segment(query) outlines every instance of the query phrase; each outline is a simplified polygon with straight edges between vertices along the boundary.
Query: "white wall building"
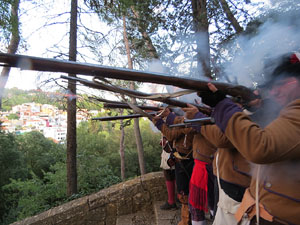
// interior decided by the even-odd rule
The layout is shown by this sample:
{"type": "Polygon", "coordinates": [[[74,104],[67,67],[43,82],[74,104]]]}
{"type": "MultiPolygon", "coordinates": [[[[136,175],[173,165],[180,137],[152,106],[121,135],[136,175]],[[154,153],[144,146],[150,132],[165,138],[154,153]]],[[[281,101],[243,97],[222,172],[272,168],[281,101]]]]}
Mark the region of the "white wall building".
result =
{"type": "MultiPolygon", "coordinates": [[[[58,108],[54,106],[46,104],[37,104],[33,102],[31,103],[25,103],[21,105],[13,106],[11,111],[6,113],[8,115],[12,113],[19,114],[20,118],[16,121],[8,120],[6,118],[2,120],[6,123],[3,124],[7,131],[11,132],[15,132],[19,134],[25,132],[29,132],[33,130],[39,131],[43,133],[45,137],[51,138],[58,142],[62,142],[66,140],[67,128],[67,113],[62,110],[58,110],[58,108]]],[[[100,111],[93,111],[81,110],[77,112],[77,126],[81,121],[86,121],[91,114],[96,115],[100,111]]],[[[2,117],[4,116],[2,113],[2,117]]]]}
{"type": "Polygon", "coordinates": [[[66,128],[58,127],[45,127],[43,131],[44,136],[48,138],[51,138],[59,142],[66,140],[67,129],[66,128]]]}

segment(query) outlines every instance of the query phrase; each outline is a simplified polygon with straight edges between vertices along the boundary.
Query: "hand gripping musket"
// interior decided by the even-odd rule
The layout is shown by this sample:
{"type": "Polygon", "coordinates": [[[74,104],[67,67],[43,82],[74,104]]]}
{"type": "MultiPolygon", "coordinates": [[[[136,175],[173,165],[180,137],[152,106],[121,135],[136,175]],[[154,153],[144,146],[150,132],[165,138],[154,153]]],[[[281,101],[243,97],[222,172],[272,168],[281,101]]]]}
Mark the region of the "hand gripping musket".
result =
{"type": "MultiPolygon", "coordinates": [[[[117,116],[101,117],[95,117],[90,120],[108,121],[119,120],[128,119],[137,118],[144,117],[144,115],[140,114],[131,114],[127,115],[117,116]]],[[[150,112],[147,114],[154,115],[158,112],[150,112]]]]}
{"type": "Polygon", "coordinates": [[[214,118],[210,117],[203,117],[205,118],[191,119],[187,119],[183,121],[185,122],[178,124],[169,125],[170,128],[177,128],[175,127],[184,128],[191,127],[199,125],[209,125],[214,124],[214,118]]]}
{"type": "MultiPolygon", "coordinates": [[[[101,83],[97,83],[84,79],[80,78],[76,78],[62,75],[61,78],[74,81],[78,81],[86,86],[98,89],[114,92],[124,93],[129,96],[137,98],[146,99],[150,99],[150,97],[154,95],[153,94],[149,94],[129,89],[118,87],[119,88],[108,86],[110,85],[105,85],[101,83]]],[[[158,97],[152,98],[151,99],[151,100],[163,102],[167,104],[172,106],[183,107],[187,107],[187,102],[180,101],[172,98],[168,98],[161,96],[160,98],[158,94],[158,97]]],[[[207,115],[210,115],[211,111],[211,109],[206,107],[200,106],[196,104],[192,103],[188,103],[197,107],[199,111],[207,115]]]]}
{"type": "MultiPolygon", "coordinates": [[[[28,56],[12,54],[0,53],[0,61],[3,66],[20,68],[25,70],[29,70],[53,72],[60,72],[91,76],[99,78],[109,78],[133,81],[153,83],[176,86],[184,89],[188,89],[198,91],[208,91],[207,81],[197,79],[177,77],[159,73],[150,73],[134,70],[102,66],[93,64],[81,63],[63,60],[50,59],[28,56]]],[[[241,98],[248,102],[256,98],[251,89],[243,86],[217,82],[211,82],[220,90],[226,94],[233,96],[241,96],[241,98]]]]}

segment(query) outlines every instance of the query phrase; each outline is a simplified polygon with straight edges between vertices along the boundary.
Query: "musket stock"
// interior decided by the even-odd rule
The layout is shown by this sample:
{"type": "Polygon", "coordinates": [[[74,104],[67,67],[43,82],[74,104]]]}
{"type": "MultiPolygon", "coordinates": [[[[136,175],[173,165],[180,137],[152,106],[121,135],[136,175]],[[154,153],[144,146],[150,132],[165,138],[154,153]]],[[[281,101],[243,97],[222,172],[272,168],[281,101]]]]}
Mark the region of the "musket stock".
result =
{"type": "Polygon", "coordinates": [[[193,119],[187,119],[183,121],[185,122],[178,124],[169,125],[170,128],[184,128],[191,127],[199,125],[209,125],[214,124],[214,118],[210,117],[203,117],[205,118],[193,119]]]}
{"type": "MultiPolygon", "coordinates": [[[[133,81],[171,85],[185,89],[189,89],[199,91],[203,91],[208,90],[207,83],[209,82],[198,79],[186,78],[159,73],[149,73],[140,71],[121,68],[117,68],[97,65],[93,64],[81,63],[63,60],[50,59],[44,58],[20,55],[12,54],[0,53],[0,62],[4,63],[4,66],[20,68],[24,70],[29,70],[53,72],[60,72],[92,76],[102,78],[109,78],[133,81]]],[[[234,96],[240,96],[247,101],[252,100],[256,98],[251,89],[243,86],[226,83],[216,82],[211,82],[220,90],[229,95],[234,96]]]]}

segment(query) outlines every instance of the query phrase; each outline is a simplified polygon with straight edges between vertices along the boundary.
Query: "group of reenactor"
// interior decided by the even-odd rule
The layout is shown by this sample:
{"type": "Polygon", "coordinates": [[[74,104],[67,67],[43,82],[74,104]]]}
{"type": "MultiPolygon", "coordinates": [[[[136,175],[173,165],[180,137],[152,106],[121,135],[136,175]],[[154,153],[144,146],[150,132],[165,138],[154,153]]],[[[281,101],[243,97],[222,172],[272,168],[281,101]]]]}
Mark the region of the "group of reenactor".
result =
{"type": "Polygon", "coordinates": [[[258,98],[246,104],[247,108],[223,93],[212,84],[208,82],[208,87],[210,91],[198,92],[204,103],[212,109],[212,115],[206,115],[199,111],[197,107],[190,105],[182,109],[184,116],[178,115],[169,107],[163,108],[159,115],[154,117],[152,121],[171,145],[172,156],[175,160],[175,174],[178,197],[181,204],[181,219],[178,225],[199,225],[206,224],[207,219],[213,219],[213,225],[256,224],[300,224],[300,53],[288,53],[277,58],[274,62],[274,68],[270,73],[265,75],[268,79],[261,88],[269,94],[258,98]],[[196,123],[188,127],[177,127],[171,128],[170,125],[182,123],[186,119],[204,118],[209,116],[214,118],[215,123],[205,125],[196,123]]]}

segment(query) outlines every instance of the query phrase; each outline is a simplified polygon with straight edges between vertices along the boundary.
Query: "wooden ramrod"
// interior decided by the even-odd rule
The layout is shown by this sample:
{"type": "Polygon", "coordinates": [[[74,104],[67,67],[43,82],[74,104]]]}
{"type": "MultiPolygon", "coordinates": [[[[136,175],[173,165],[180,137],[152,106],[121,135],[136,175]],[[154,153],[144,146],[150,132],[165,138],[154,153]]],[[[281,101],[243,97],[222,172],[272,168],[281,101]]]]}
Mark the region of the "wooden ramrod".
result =
{"type": "MultiPolygon", "coordinates": [[[[153,83],[176,86],[185,89],[189,89],[199,91],[203,91],[208,90],[207,83],[208,81],[199,80],[199,79],[186,78],[159,73],[152,73],[113,67],[101,66],[93,64],[81,63],[69,61],[44,58],[12,54],[0,53],[0,61],[3,66],[20,68],[24,70],[30,70],[50,72],[61,72],[73,74],[77,74],[97,77],[102,78],[109,78],[133,81],[153,83]]],[[[239,96],[246,101],[249,101],[255,99],[255,95],[253,94],[252,90],[246,87],[238,85],[234,85],[226,83],[216,82],[212,82],[218,89],[231,96],[239,96]]]]}

